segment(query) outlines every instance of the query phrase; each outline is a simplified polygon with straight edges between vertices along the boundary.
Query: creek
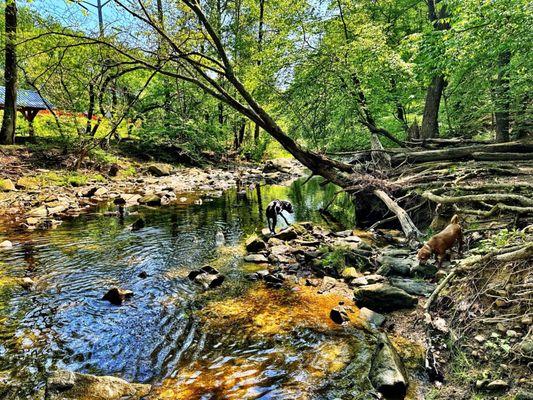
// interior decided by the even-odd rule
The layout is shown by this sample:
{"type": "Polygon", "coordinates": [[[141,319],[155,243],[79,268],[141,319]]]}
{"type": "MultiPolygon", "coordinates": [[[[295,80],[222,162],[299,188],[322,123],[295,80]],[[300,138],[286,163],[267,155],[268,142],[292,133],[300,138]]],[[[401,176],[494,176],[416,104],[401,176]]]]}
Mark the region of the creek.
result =
{"type": "MultiPolygon", "coordinates": [[[[317,211],[332,201],[337,189],[332,185],[320,186],[320,179],[313,179],[304,185],[300,179],[287,186],[257,186],[241,192],[230,190],[215,199],[188,192],[189,204],[156,208],[133,207],[122,218],[110,215],[114,205],[103,206],[91,213],[66,221],[54,230],[7,232],[14,248],[2,252],[0,283],[0,382],[19,382],[28,395],[44,384],[46,371],[59,368],[100,375],[113,375],[132,381],[154,384],[153,399],[297,399],[367,398],[371,388],[367,375],[375,342],[365,330],[336,326],[329,318],[329,310],[339,302],[334,296],[311,296],[305,287],[273,290],[257,282],[251,282],[245,278],[256,267],[242,262],[244,238],[265,226],[264,209],[270,200],[278,198],[291,200],[295,209],[288,222],[309,221],[325,225],[324,217],[317,211]],[[189,271],[207,264],[217,267],[225,277],[225,283],[219,288],[205,292],[186,277],[189,271]],[[117,286],[134,291],[133,298],[120,307],[101,300],[107,289],[117,286]],[[33,291],[24,290],[12,282],[21,277],[30,277],[36,282],[33,291]],[[129,227],[141,214],[146,222],[144,229],[132,231],[129,227]],[[225,244],[217,243],[217,232],[224,233],[225,244]]],[[[338,195],[328,208],[339,221],[335,229],[354,225],[354,210],[350,198],[338,195]]]]}

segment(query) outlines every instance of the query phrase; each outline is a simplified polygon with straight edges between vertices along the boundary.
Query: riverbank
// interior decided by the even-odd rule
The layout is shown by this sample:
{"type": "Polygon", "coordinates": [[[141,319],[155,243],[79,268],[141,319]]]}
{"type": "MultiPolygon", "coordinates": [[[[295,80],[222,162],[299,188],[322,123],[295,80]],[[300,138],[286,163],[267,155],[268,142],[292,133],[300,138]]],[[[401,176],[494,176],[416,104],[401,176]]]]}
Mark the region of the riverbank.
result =
{"type": "Polygon", "coordinates": [[[207,165],[203,168],[180,166],[162,163],[146,162],[125,158],[116,158],[116,162],[104,164],[95,164],[90,168],[73,171],[63,168],[59,165],[49,165],[43,155],[37,155],[22,147],[5,147],[0,154],[0,162],[2,169],[0,176],[0,224],[10,228],[19,227],[31,230],[52,228],[59,225],[62,219],[71,218],[92,210],[99,204],[112,201],[116,204],[129,207],[137,205],[162,206],[176,204],[188,204],[202,201],[201,196],[214,197],[220,196],[223,191],[235,187],[239,191],[245,190],[262,182],[270,184],[288,182],[304,174],[305,169],[293,159],[276,159],[263,164],[244,162],[230,162],[218,165],[207,165]]]}

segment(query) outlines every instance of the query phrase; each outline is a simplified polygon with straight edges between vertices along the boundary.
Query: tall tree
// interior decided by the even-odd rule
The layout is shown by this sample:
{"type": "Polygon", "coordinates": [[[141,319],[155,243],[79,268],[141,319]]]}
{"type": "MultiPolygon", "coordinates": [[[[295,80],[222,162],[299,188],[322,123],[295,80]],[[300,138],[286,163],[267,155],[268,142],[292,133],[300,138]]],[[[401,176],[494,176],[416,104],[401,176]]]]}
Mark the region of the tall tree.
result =
{"type": "MultiPolygon", "coordinates": [[[[259,55],[258,65],[261,65],[262,60],[261,59],[262,48],[263,40],[264,14],[265,4],[265,0],[259,0],[259,20],[258,31],[257,46],[259,55]]],[[[260,130],[260,126],[257,124],[255,124],[254,133],[254,140],[256,144],[259,139],[260,130]]]]}
{"type": "Polygon", "coordinates": [[[498,72],[497,83],[494,95],[495,95],[496,113],[495,111],[496,129],[496,142],[505,142],[509,141],[510,115],[509,75],[509,66],[511,58],[511,54],[509,50],[505,50],[498,55],[498,72]]]}
{"type": "Polygon", "coordinates": [[[6,35],[5,54],[5,68],[4,72],[5,86],[5,91],[4,112],[2,124],[0,131],[0,144],[13,144],[15,139],[16,121],[17,74],[16,42],[17,20],[17,11],[16,0],[6,0],[5,15],[5,31],[6,35]]]}
{"type": "MultiPolygon", "coordinates": [[[[427,90],[423,115],[421,130],[421,138],[431,138],[439,136],[438,117],[441,99],[443,91],[446,85],[446,81],[443,73],[439,71],[432,78],[427,90]]],[[[441,5],[440,9],[437,9],[437,4],[442,0],[428,0],[428,17],[435,30],[440,31],[450,29],[450,23],[443,21],[448,15],[445,5],[441,5]]]]}

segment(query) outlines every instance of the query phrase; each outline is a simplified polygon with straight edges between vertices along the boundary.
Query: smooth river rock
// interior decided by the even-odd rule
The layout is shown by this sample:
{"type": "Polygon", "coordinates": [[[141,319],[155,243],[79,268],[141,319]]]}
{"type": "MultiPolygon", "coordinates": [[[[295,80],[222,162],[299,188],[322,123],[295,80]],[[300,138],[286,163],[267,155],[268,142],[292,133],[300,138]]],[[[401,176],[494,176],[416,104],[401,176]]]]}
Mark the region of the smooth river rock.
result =
{"type": "Polygon", "coordinates": [[[378,344],[373,358],[369,376],[371,382],[375,389],[379,391],[386,399],[404,399],[407,391],[408,383],[406,371],[399,356],[389,340],[386,334],[380,333],[378,337],[378,344]]]}
{"type": "Polygon", "coordinates": [[[406,308],[414,307],[418,301],[417,297],[411,295],[403,290],[385,283],[375,283],[377,284],[366,285],[354,290],[354,299],[359,307],[366,307],[381,312],[388,312],[406,308]]]}
{"type": "Polygon", "coordinates": [[[262,254],[250,254],[246,256],[245,255],[244,260],[245,262],[256,263],[268,263],[268,260],[266,256],[262,254]]]}
{"type": "Polygon", "coordinates": [[[266,248],[266,243],[262,240],[255,236],[251,236],[253,237],[248,238],[245,243],[246,250],[253,253],[267,249],[266,248]]]}
{"type": "Polygon", "coordinates": [[[171,170],[170,166],[162,164],[153,164],[148,167],[147,171],[151,174],[158,177],[165,176],[167,176],[171,174],[171,170]]]}
{"type": "Polygon", "coordinates": [[[199,269],[191,271],[188,275],[189,279],[200,285],[205,289],[212,289],[217,287],[221,285],[224,281],[224,276],[220,274],[218,270],[208,265],[207,265],[199,269]]]}
{"type": "Polygon", "coordinates": [[[369,309],[365,307],[362,307],[359,311],[359,318],[367,323],[370,327],[375,328],[377,328],[381,326],[384,322],[386,318],[384,315],[380,314],[369,309]]]}
{"type": "Polygon", "coordinates": [[[7,249],[9,249],[13,247],[13,246],[12,242],[8,240],[5,240],[0,243],[0,248],[7,249]]]}
{"type": "Polygon", "coordinates": [[[432,283],[419,280],[410,279],[402,278],[391,278],[390,282],[392,285],[401,289],[412,295],[428,296],[436,289],[436,285],[432,283]]]}
{"type": "Polygon", "coordinates": [[[151,389],[150,385],[144,384],[130,383],[122,379],[110,376],[97,376],[72,372],[67,370],[58,370],[50,373],[47,381],[46,400],[139,400],[143,397],[148,395],[151,389]]]}

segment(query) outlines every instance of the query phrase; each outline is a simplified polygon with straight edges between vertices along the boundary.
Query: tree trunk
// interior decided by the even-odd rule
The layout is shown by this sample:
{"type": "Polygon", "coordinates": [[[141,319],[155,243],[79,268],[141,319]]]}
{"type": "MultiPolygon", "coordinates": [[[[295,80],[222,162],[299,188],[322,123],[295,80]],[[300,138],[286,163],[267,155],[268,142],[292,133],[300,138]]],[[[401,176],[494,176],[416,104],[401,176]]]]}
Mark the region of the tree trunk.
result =
{"type": "Polygon", "coordinates": [[[443,75],[439,74],[434,76],[427,90],[422,123],[420,132],[421,138],[434,138],[439,136],[438,117],[441,99],[444,87],[445,87],[445,79],[443,75]]]}
{"type": "Polygon", "coordinates": [[[86,128],[85,131],[86,135],[90,135],[92,130],[92,119],[94,115],[95,103],[95,96],[94,85],[92,81],[91,81],[88,88],[89,90],[89,104],[87,114],[86,128]]]}
{"type": "Polygon", "coordinates": [[[5,68],[4,72],[5,84],[5,99],[4,112],[2,124],[0,131],[0,144],[13,144],[15,140],[16,122],[17,78],[16,38],[17,24],[17,9],[15,0],[6,0],[5,15],[5,31],[6,35],[5,54],[5,68]]]}
{"type": "Polygon", "coordinates": [[[509,72],[508,70],[511,58],[511,54],[509,50],[499,53],[497,86],[495,92],[495,102],[496,110],[495,114],[496,130],[496,142],[500,143],[509,141],[510,115],[509,77],[509,72]]]}
{"type": "MultiPolygon", "coordinates": [[[[264,18],[265,0],[259,0],[259,16],[258,37],[257,41],[258,47],[258,51],[260,55],[262,51],[263,37],[264,18]]],[[[260,131],[260,127],[256,124],[254,128],[254,142],[257,144],[259,140],[260,131]]],[[[260,66],[262,62],[261,57],[259,57],[258,64],[260,66]]]]}
{"type": "MultiPolygon", "coordinates": [[[[442,73],[437,73],[433,78],[427,90],[421,129],[421,138],[433,138],[439,136],[438,119],[438,115],[440,106],[440,102],[446,82],[442,73]]],[[[441,6],[438,10],[437,5],[441,0],[427,0],[428,10],[428,19],[433,25],[435,30],[440,31],[450,29],[450,24],[444,19],[449,16],[445,4],[441,6]]]]}

